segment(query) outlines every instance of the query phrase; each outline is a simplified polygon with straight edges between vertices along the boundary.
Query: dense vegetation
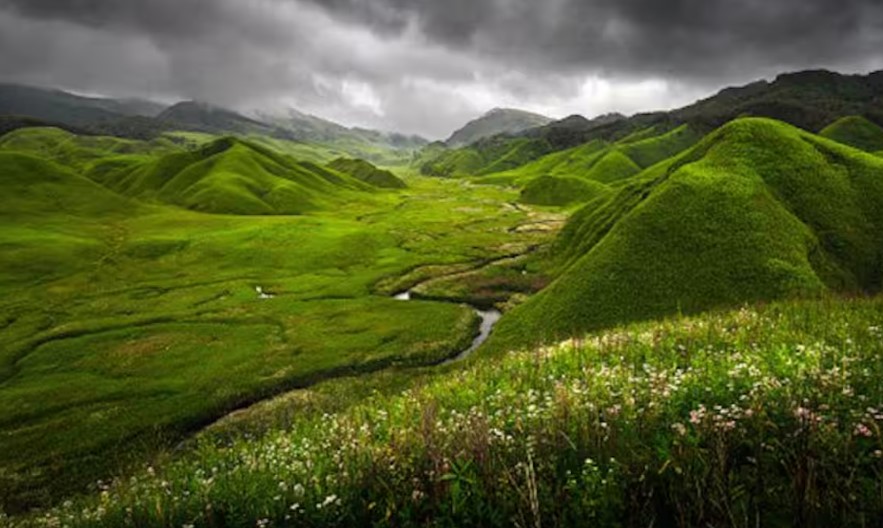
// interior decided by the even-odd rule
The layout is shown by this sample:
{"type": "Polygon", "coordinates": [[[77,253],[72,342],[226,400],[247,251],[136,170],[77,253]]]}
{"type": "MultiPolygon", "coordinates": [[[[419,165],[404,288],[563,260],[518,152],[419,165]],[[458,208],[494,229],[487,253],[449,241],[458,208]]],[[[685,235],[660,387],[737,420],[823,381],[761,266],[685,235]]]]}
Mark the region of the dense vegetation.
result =
{"type": "Polygon", "coordinates": [[[327,384],[261,409],[206,434],[189,455],[103,486],[104,491],[89,502],[68,504],[33,520],[33,525],[102,526],[385,526],[572,526],[835,526],[874,525],[883,514],[883,417],[881,301],[791,303],[620,328],[536,350],[475,362],[470,368],[424,377],[400,395],[401,383],[388,376],[327,384]],[[254,424],[271,425],[268,433],[255,435],[254,424]]]}

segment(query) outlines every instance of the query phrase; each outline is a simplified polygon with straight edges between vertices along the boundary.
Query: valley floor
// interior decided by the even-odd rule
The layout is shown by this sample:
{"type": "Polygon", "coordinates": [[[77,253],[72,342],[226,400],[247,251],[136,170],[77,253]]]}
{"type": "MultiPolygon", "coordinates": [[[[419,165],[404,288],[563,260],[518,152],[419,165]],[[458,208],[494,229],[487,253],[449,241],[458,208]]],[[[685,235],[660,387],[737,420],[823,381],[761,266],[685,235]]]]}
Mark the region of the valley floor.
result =
{"type": "Polygon", "coordinates": [[[549,241],[555,232],[530,229],[530,224],[560,217],[508,205],[518,196],[506,189],[413,177],[407,191],[371,195],[333,210],[304,216],[230,216],[198,213],[162,206],[139,207],[134,213],[89,218],[69,217],[57,212],[19,218],[2,226],[3,260],[0,332],[0,502],[9,511],[47,503],[145,458],[145,454],[176,443],[186,434],[236,408],[265,397],[331,377],[400,366],[436,363],[468,348],[479,325],[473,309],[455,302],[395,301],[391,295],[434,276],[471,269],[499,258],[521,254],[549,241]]]}

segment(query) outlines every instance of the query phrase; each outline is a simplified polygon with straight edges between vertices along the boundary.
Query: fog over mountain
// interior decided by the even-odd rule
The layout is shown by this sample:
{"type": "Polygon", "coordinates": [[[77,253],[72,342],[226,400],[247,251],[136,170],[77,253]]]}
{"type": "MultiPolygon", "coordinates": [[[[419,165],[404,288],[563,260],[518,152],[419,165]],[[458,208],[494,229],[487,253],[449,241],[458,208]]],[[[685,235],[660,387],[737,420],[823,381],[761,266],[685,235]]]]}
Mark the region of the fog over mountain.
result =
{"type": "Polygon", "coordinates": [[[742,84],[784,71],[824,67],[846,72],[860,72],[883,68],[883,8],[877,0],[780,0],[772,1],[676,0],[665,2],[646,0],[456,0],[450,2],[391,0],[0,0],[0,79],[117,97],[143,97],[169,102],[190,98],[239,109],[269,111],[290,107],[349,125],[400,131],[439,139],[494,107],[514,107],[558,118],[574,113],[586,115],[672,108],[709,94],[726,85],[742,84]]]}

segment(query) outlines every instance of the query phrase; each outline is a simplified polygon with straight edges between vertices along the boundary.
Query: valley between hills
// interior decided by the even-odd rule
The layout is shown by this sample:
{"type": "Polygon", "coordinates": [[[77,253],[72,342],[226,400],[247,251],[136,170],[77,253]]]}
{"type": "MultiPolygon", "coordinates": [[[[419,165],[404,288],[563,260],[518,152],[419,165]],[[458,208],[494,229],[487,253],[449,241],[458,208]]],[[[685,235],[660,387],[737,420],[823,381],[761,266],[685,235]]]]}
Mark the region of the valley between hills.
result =
{"type": "Polygon", "coordinates": [[[287,117],[250,116],[192,101],[163,108],[13,85],[0,86],[0,381],[0,522],[13,526],[503,526],[507,525],[746,526],[763,517],[765,525],[875,525],[883,511],[883,72],[851,76],[809,70],[726,90],[687,107],[666,112],[557,119],[497,108],[441,141],[346,127],[292,111],[287,117]]]}

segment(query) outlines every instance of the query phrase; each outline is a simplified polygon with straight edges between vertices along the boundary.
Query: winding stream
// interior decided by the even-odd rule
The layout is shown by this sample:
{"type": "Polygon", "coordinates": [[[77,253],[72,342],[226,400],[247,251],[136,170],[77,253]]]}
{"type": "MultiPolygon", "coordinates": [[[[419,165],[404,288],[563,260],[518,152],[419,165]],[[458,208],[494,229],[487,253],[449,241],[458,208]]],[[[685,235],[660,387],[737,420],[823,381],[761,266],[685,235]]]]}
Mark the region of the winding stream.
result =
{"type": "MultiPolygon", "coordinates": [[[[481,345],[487,340],[494,326],[499,320],[502,314],[499,310],[492,308],[488,310],[482,310],[477,307],[470,305],[475,312],[481,319],[479,333],[468,348],[460,352],[454,356],[442,362],[441,364],[447,364],[465,359],[481,345]]],[[[411,290],[394,295],[394,299],[402,301],[407,301],[411,300],[411,290]]]]}

